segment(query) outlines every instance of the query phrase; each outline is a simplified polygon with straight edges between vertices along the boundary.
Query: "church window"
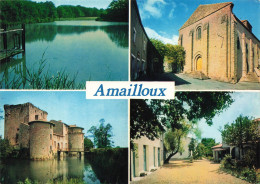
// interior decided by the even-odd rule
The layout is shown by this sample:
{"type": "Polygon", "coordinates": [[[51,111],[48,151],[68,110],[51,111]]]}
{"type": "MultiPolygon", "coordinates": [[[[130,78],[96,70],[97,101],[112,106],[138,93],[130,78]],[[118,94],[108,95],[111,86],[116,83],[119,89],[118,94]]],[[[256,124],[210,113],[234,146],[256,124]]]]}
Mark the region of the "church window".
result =
{"type": "Polygon", "coordinates": [[[200,25],[197,29],[197,38],[198,40],[201,39],[201,29],[200,25]]]}
{"type": "Polygon", "coordinates": [[[35,115],[35,120],[38,120],[38,115],[35,115]]]}
{"type": "Polygon", "coordinates": [[[240,49],[240,41],[238,36],[237,39],[237,49],[240,49]]]}

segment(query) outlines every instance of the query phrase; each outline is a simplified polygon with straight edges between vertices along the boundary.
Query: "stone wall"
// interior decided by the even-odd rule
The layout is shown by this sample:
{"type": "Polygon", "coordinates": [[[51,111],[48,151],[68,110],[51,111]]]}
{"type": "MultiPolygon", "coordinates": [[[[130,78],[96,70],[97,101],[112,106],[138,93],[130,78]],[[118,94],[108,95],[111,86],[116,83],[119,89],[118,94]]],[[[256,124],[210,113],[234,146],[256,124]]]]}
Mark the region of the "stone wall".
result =
{"type": "Polygon", "coordinates": [[[224,81],[229,81],[228,74],[230,66],[231,68],[230,53],[230,38],[231,31],[229,26],[230,24],[230,15],[232,7],[229,5],[225,7],[210,15],[183,29],[179,30],[179,34],[182,39],[182,44],[186,52],[186,57],[185,61],[184,72],[190,73],[191,72],[198,71],[197,66],[198,68],[197,62],[199,58],[202,58],[202,67],[201,72],[207,76],[214,79],[224,81]],[[201,31],[201,38],[198,38],[198,32],[199,28],[201,31]]]}
{"type": "Polygon", "coordinates": [[[139,77],[140,73],[146,74],[147,62],[147,49],[148,37],[146,34],[142,24],[141,21],[136,1],[134,0],[130,2],[132,2],[131,11],[131,32],[130,30],[131,37],[131,80],[135,80],[139,77]]]}
{"type": "Polygon", "coordinates": [[[18,137],[19,147],[22,148],[29,148],[29,125],[27,124],[21,123],[19,129],[19,133],[18,137]]]}
{"type": "Polygon", "coordinates": [[[242,22],[238,20],[232,12],[233,4],[229,4],[223,8],[184,28],[179,30],[180,39],[178,44],[182,44],[186,52],[186,57],[185,61],[184,72],[189,73],[199,71],[201,72],[210,78],[221,81],[230,82],[235,82],[239,81],[243,74],[243,70],[247,70],[253,72],[253,70],[259,63],[259,40],[246,28],[242,22]],[[247,44],[248,49],[247,64],[243,63],[243,55],[245,58],[246,52],[245,45],[247,44]],[[199,58],[202,58],[202,69],[198,69],[199,58]],[[201,30],[201,38],[198,38],[198,33],[199,27],[201,30]],[[245,34],[245,40],[243,44],[243,34],[245,34]]]}
{"type": "MultiPolygon", "coordinates": [[[[41,110],[30,103],[24,103],[26,104],[12,105],[4,105],[5,113],[5,124],[4,128],[5,130],[4,135],[5,139],[8,139],[11,145],[14,146],[19,147],[19,136],[19,132],[20,124],[23,123],[28,125],[28,122],[33,121],[37,118],[40,120],[46,121],[47,119],[47,112],[41,110]]],[[[20,134],[22,137],[23,135],[20,132],[20,134]]]]}
{"type": "Polygon", "coordinates": [[[34,121],[29,123],[30,127],[30,132],[29,130],[30,136],[30,158],[34,160],[41,160],[53,158],[53,150],[52,146],[53,138],[53,124],[49,122],[39,121],[34,121]]]}
{"type": "Polygon", "coordinates": [[[74,151],[84,151],[84,133],[81,131],[84,129],[77,127],[69,127],[68,137],[69,143],[69,150],[74,151]]]}

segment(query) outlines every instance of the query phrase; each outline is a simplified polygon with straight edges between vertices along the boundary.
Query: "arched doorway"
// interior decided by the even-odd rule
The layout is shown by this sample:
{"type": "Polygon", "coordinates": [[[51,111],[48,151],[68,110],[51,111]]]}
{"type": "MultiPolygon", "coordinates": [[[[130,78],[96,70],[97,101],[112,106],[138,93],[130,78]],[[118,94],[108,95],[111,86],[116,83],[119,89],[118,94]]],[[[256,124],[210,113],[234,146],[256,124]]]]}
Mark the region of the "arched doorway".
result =
{"type": "Polygon", "coordinates": [[[196,71],[202,71],[202,57],[200,56],[198,56],[196,60],[196,71]]]}

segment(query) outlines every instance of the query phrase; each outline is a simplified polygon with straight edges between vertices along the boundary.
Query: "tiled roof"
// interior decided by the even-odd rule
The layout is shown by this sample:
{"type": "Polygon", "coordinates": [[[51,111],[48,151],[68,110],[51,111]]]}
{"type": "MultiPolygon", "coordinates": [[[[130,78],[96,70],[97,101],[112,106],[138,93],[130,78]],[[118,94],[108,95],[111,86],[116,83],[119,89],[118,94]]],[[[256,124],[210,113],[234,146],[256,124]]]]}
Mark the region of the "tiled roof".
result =
{"type": "Polygon", "coordinates": [[[220,144],[212,147],[213,149],[216,148],[222,148],[222,144],[220,144]]]}
{"type": "Polygon", "coordinates": [[[194,12],[190,17],[184,24],[180,29],[182,29],[196,22],[213,13],[219,10],[228,5],[232,4],[232,2],[226,2],[224,3],[210,4],[204,5],[200,5],[194,12]]]}

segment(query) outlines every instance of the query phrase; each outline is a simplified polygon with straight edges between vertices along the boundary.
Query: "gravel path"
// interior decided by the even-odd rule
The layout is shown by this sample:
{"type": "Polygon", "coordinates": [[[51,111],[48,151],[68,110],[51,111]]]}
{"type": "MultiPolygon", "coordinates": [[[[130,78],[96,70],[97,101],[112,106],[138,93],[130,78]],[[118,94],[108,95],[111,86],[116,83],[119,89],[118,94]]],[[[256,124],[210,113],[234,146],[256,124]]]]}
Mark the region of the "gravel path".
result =
{"type": "Polygon", "coordinates": [[[149,175],[145,177],[134,179],[140,181],[136,181],[130,182],[134,184],[152,183],[156,183],[179,184],[248,184],[248,182],[242,180],[234,177],[231,175],[218,171],[220,164],[212,163],[207,160],[203,160],[195,161],[192,164],[185,160],[180,160],[176,161],[170,161],[170,163],[165,165],[160,169],[149,175]]]}

